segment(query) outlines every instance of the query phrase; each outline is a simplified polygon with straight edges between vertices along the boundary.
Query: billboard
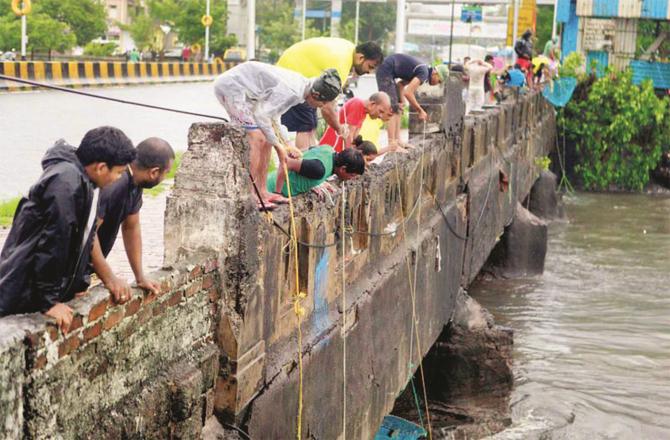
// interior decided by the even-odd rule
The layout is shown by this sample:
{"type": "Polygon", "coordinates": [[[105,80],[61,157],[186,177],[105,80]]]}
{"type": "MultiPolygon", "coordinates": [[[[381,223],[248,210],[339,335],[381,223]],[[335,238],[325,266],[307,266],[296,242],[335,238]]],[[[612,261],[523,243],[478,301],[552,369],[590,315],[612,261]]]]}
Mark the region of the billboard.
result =
{"type": "MultiPolygon", "coordinates": [[[[531,29],[535,34],[537,13],[536,0],[521,0],[521,6],[519,10],[518,21],[518,33],[517,38],[527,30],[531,29]]],[[[514,7],[512,6],[508,8],[507,41],[507,46],[513,46],[514,42],[513,40],[514,24],[514,7]]]]}

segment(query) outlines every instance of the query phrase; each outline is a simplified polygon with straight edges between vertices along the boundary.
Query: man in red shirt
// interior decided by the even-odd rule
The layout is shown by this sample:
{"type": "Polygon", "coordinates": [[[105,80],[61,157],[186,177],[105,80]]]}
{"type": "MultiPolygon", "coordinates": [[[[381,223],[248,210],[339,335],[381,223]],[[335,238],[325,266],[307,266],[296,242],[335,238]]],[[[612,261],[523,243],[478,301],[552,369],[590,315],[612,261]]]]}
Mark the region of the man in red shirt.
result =
{"type": "Polygon", "coordinates": [[[340,152],[345,148],[351,147],[353,140],[357,137],[360,130],[367,115],[370,115],[371,119],[381,119],[385,122],[389,120],[392,115],[392,108],[389,95],[384,92],[378,92],[373,94],[366,100],[359,98],[353,98],[347,101],[343,107],[339,112],[339,123],[344,127],[346,123],[345,135],[346,139],[335,132],[333,128],[329,126],[320,140],[319,145],[329,145],[333,147],[335,151],[340,152]]]}

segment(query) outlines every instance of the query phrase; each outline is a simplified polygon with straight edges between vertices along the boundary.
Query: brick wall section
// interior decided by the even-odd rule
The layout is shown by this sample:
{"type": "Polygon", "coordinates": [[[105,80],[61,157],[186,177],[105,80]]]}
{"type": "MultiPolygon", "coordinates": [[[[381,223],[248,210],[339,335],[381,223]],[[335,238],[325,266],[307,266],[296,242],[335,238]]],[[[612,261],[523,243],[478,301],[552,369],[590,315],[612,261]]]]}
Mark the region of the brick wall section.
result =
{"type": "Polygon", "coordinates": [[[67,334],[63,334],[42,315],[38,314],[0,318],[0,423],[0,437],[17,438],[16,433],[24,431],[28,438],[41,438],[49,433],[71,433],[74,437],[118,438],[147,430],[147,426],[166,426],[171,434],[185,430],[192,434],[200,431],[207,409],[211,416],[213,401],[212,392],[218,367],[218,350],[212,345],[213,333],[217,321],[216,310],[221,297],[217,258],[200,255],[189,263],[152,274],[162,285],[160,295],[149,295],[136,288],[131,300],[123,305],[113,304],[104,288],[93,288],[85,297],[73,300],[69,305],[76,311],[73,326],[67,334]],[[119,417],[125,408],[144,409],[147,416],[140,419],[126,411],[127,418],[119,417]],[[116,423],[105,423],[109,416],[117,413],[116,423]],[[141,394],[152,395],[150,402],[136,397],[141,394]],[[174,410],[175,406],[180,408],[178,415],[174,410]]]}

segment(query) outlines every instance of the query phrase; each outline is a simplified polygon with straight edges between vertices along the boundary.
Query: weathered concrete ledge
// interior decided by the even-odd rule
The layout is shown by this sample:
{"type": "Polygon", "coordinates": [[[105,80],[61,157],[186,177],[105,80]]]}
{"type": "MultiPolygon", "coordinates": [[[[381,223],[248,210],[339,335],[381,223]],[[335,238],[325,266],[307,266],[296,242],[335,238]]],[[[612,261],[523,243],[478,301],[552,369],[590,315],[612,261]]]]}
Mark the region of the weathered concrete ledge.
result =
{"type": "MultiPolygon", "coordinates": [[[[347,438],[372,438],[418,365],[452,317],[459,289],[472,281],[512,217],[516,203],[524,199],[538,174],[534,159],[547,154],[553,145],[554,111],[539,94],[532,94],[485,113],[463,118],[459,79],[453,78],[442,92],[421,98],[432,105],[429,132],[411,133],[417,149],[406,155],[391,155],[361,178],[346,183],[345,227],[341,228],[342,191],[329,203],[308,195],[295,199],[299,240],[312,246],[299,245],[299,282],[295,286],[294,265],[288,251],[288,237],[256,211],[248,184],[248,154],[244,131],[227,124],[194,124],[189,135],[189,145],[167,204],[165,223],[165,261],[173,268],[160,273],[164,288],[158,298],[136,292],[132,301],[123,306],[109,304],[105,290],[92,291],[87,300],[74,300],[77,326],[63,337],[41,316],[0,318],[0,365],[5,367],[0,385],[0,434],[11,437],[44,438],[59,435],[75,438],[197,438],[210,415],[245,428],[252,438],[295,438],[298,403],[298,352],[304,361],[302,436],[323,439],[342,438],[343,416],[346,416],[347,438]],[[302,345],[297,344],[298,329],[292,294],[298,290],[307,293],[301,325],[302,345]],[[346,340],[346,370],[343,374],[343,336],[346,340]]],[[[289,231],[288,210],[281,208],[273,219],[289,231]]]]}

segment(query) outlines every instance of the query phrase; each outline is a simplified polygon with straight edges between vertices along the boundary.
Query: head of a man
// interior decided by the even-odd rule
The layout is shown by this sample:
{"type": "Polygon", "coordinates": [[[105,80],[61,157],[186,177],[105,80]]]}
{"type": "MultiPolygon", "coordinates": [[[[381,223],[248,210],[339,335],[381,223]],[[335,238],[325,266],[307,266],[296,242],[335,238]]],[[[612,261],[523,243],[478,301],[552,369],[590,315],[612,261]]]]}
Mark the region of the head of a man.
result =
{"type": "Polygon", "coordinates": [[[363,174],[365,170],[365,160],[362,153],[358,149],[352,148],[347,148],[335,155],[333,172],[342,180],[349,180],[363,174]]]}
{"type": "Polygon", "coordinates": [[[530,41],[533,36],[533,32],[530,28],[523,33],[522,38],[525,40],[530,41]]]}
{"type": "Polygon", "coordinates": [[[368,100],[367,111],[371,119],[381,119],[385,122],[389,120],[393,114],[392,106],[389,95],[384,92],[376,92],[371,95],[368,100]]]}
{"type": "Polygon", "coordinates": [[[493,63],[494,59],[493,55],[487,54],[484,59],[485,62],[491,64],[493,63]]]}
{"type": "Polygon", "coordinates": [[[153,188],[162,182],[171,168],[175,158],[175,154],[169,143],[161,138],[151,137],[143,141],[136,147],[137,153],[136,158],[131,165],[133,173],[133,179],[136,185],[142,188],[153,188]]]}
{"type": "Polygon", "coordinates": [[[429,71],[429,85],[436,85],[444,82],[446,78],[447,78],[449,74],[449,70],[447,66],[443,64],[438,65],[430,68],[429,71]]]}
{"type": "Polygon", "coordinates": [[[317,78],[313,81],[310,90],[305,99],[306,99],[307,104],[315,108],[320,108],[324,105],[336,99],[342,91],[342,82],[336,69],[327,69],[317,78]]]}
{"type": "Polygon", "coordinates": [[[353,68],[358,75],[362,75],[374,71],[383,60],[384,56],[381,48],[376,42],[367,42],[356,45],[353,62],[353,68]]]}
{"type": "Polygon", "coordinates": [[[464,58],[463,63],[464,65],[471,61],[471,57],[467,56],[465,57],[464,58]]]}
{"type": "Polygon", "coordinates": [[[88,131],[85,135],[76,151],[76,155],[85,169],[88,176],[98,187],[103,188],[117,180],[126,168],[136,157],[136,151],[130,139],[118,128],[107,126],[103,126],[88,131]]]}

